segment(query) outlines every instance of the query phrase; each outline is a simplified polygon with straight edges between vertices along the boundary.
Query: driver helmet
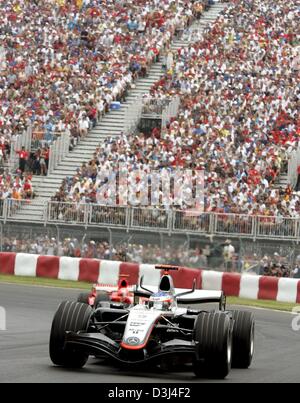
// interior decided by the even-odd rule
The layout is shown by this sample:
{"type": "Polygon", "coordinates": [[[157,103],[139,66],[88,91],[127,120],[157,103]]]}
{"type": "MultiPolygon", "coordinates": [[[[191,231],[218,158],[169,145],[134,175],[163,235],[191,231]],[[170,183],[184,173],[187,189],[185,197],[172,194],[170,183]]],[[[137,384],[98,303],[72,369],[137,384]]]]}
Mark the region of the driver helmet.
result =
{"type": "Polygon", "coordinates": [[[159,292],[151,295],[149,299],[149,305],[148,303],[149,308],[152,308],[158,310],[163,310],[165,311],[170,309],[174,301],[173,297],[167,292],[159,292]]]}

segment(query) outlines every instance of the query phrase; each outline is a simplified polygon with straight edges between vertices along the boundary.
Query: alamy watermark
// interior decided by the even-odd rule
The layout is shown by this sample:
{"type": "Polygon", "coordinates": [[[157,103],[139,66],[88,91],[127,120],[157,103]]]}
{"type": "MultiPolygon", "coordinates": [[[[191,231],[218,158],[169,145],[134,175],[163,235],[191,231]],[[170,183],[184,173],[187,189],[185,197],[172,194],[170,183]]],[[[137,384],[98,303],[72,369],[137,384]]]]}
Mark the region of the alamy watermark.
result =
{"type": "Polygon", "coordinates": [[[193,169],[177,169],[170,170],[166,168],[159,170],[134,169],[129,170],[126,164],[120,164],[116,170],[109,170],[104,173],[98,184],[97,201],[100,205],[115,206],[140,206],[147,207],[151,206],[155,207],[159,206],[170,207],[188,208],[197,210],[201,214],[204,210],[204,171],[193,169]]]}
{"type": "Polygon", "coordinates": [[[300,307],[298,306],[299,307],[294,307],[292,310],[292,312],[295,316],[292,321],[292,327],[293,331],[298,332],[300,331],[300,307]]]}
{"type": "Polygon", "coordinates": [[[7,330],[6,323],[6,311],[4,307],[0,307],[0,331],[5,331],[7,330]]]}

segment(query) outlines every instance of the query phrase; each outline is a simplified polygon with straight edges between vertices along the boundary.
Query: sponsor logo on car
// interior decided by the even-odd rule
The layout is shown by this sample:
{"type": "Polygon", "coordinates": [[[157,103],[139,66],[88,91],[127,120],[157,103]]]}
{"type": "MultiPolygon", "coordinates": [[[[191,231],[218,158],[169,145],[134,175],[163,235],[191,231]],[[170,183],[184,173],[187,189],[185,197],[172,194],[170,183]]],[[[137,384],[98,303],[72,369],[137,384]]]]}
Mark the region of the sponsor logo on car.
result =
{"type": "Polygon", "coordinates": [[[140,339],[136,337],[129,337],[128,339],[127,337],[126,344],[133,346],[139,345],[140,343],[140,339]]]}

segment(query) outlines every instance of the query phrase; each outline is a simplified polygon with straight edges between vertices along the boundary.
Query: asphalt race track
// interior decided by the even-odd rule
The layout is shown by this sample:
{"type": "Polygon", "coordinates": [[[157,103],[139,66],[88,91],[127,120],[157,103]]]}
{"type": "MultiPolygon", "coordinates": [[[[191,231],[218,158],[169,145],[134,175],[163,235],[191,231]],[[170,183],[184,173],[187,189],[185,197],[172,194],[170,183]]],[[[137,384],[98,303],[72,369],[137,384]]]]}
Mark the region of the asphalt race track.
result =
{"type": "MultiPolygon", "coordinates": [[[[143,372],[125,371],[114,367],[109,363],[92,358],[83,370],[68,370],[54,367],[49,360],[48,351],[48,341],[52,319],[59,303],[66,299],[73,300],[77,297],[78,291],[61,289],[0,284],[0,306],[5,307],[7,312],[7,331],[0,331],[0,382],[73,382],[144,383],[151,382],[155,383],[176,382],[188,383],[193,382],[207,382],[207,380],[197,380],[191,372],[174,372],[168,373],[157,370],[151,373],[143,372]]],[[[300,332],[294,332],[291,327],[292,316],[290,314],[263,310],[254,310],[256,321],[256,352],[253,364],[250,370],[233,370],[225,382],[270,382],[274,383],[285,382],[300,382],[300,332]]]]}

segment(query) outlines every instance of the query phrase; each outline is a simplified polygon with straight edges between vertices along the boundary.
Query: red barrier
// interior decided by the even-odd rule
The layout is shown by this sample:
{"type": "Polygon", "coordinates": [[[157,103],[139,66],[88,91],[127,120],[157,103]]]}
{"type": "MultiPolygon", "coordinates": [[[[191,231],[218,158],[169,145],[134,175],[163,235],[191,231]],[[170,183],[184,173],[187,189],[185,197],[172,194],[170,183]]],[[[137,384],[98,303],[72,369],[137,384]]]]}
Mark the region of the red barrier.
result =
{"type": "Polygon", "coordinates": [[[277,299],[278,289],[278,285],[279,279],[274,277],[260,277],[259,282],[259,286],[258,299],[267,300],[275,300],[277,299]]]}
{"type": "Polygon", "coordinates": [[[51,256],[39,256],[37,261],[36,276],[39,277],[43,277],[57,279],[58,277],[60,261],[59,257],[51,256]]]}
{"type": "Polygon", "coordinates": [[[134,285],[138,283],[139,281],[139,264],[129,263],[125,262],[127,263],[121,263],[120,268],[119,274],[119,278],[121,278],[122,275],[128,276],[130,277],[126,277],[127,280],[130,285],[134,285]]]}
{"type": "Polygon", "coordinates": [[[228,296],[236,296],[238,297],[240,293],[240,289],[241,275],[239,274],[228,273],[224,273],[222,279],[222,289],[225,295],[228,296]]]}
{"type": "Polygon", "coordinates": [[[0,253],[0,273],[3,274],[10,275],[14,275],[15,265],[16,254],[14,253],[0,253]]]}
{"type": "Polygon", "coordinates": [[[170,272],[173,279],[174,285],[177,288],[182,288],[191,289],[193,286],[193,282],[195,278],[196,282],[196,288],[199,289],[201,285],[201,271],[197,269],[189,269],[181,268],[177,271],[172,271],[170,272]]]}
{"type": "Polygon", "coordinates": [[[297,287],[297,298],[296,303],[299,303],[300,305],[300,282],[299,280],[297,287]]]}
{"type": "Polygon", "coordinates": [[[99,268],[100,264],[98,260],[90,259],[81,259],[79,263],[79,276],[78,281],[88,282],[93,283],[97,283],[99,276],[99,268]]]}

